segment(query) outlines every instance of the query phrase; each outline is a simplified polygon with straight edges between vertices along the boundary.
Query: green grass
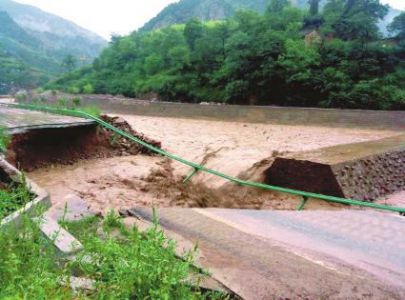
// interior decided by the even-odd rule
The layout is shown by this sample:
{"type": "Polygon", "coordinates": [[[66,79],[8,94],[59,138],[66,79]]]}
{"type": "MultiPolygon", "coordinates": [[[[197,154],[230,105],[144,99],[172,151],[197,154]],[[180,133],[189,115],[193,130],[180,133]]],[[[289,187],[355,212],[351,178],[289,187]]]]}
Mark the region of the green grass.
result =
{"type": "Polygon", "coordinates": [[[73,294],[69,289],[59,284],[60,279],[65,275],[68,270],[64,265],[61,269],[55,262],[56,253],[54,248],[39,230],[37,225],[30,219],[24,218],[23,223],[18,229],[13,226],[0,229],[0,299],[73,299],[73,294]]]}
{"type": "Polygon", "coordinates": [[[87,113],[95,117],[99,117],[101,115],[101,111],[100,108],[94,105],[90,106],[83,106],[82,103],[82,99],[79,97],[75,97],[71,99],[67,97],[61,97],[56,100],[56,102],[49,102],[44,98],[38,97],[40,98],[36,98],[32,99],[31,104],[41,106],[51,107],[61,109],[66,109],[82,111],[87,113]]]}
{"type": "Polygon", "coordinates": [[[78,107],[74,109],[79,110],[87,113],[95,117],[99,117],[101,115],[101,111],[99,107],[95,106],[86,106],[82,107],[78,107]]]}
{"type": "Polygon", "coordinates": [[[224,295],[213,293],[206,293],[187,285],[186,279],[192,267],[192,253],[188,253],[182,261],[175,256],[175,242],[166,239],[161,231],[155,226],[145,233],[141,233],[135,227],[128,229],[124,226],[120,218],[114,214],[109,214],[104,221],[94,216],[75,223],[60,222],[66,228],[84,244],[84,250],[72,262],[62,263],[52,247],[39,231],[37,225],[34,221],[26,219],[17,232],[15,228],[11,227],[0,230],[0,299],[223,299],[224,295]],[[95,283],[95,288],[92,292],[85,294],[81,292],[74,295],[65,280],[72,274],[79,277],[91,278],[95,283]]]}
{"type": "Polygon", "coordinates": [[[0,153],[3,152],[5,152],[10,141],[10,136],[5,132],[5,128],[0,127],[0,153]]]}
{"type": "Polygon", "coordinates": [[[4,189],[0,189],[0,221],[5,217],[25,206],[29,202],[33,199],[33,196],[29,189],[26,187],[26,183],[24,177],[23,177],[20,183],[12,182],[8,187],[4,189]]]}

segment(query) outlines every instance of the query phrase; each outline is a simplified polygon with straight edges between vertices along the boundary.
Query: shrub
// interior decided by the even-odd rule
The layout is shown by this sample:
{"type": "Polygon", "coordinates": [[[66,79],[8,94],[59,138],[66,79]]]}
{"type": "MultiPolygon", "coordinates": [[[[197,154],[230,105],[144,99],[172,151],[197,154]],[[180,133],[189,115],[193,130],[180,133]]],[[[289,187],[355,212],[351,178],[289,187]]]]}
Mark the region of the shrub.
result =
{"type": "Polygon", "coordinates": [[[57,106],[61,108],[66,108],[68,104],[68,99],[66,97],[62,97],[58,99],[57,102],[57,106]]]}
{"type": "Polygon", "coordinates": [[[82,89],[82,90],[84,94],[93,94],[94,92],[94,87],[89,83],[85,85],[84,85],[82,89]]]}
{"type": "Polygon", "coordinates": [[[79,97],[74,97],[72,100],[72,102],[73,106],[77,107],[81,105],[81,98],[79,97]]]}
{"type": "Polygon", "coordinates": [[[74,94],[78,94],[80,93],[80,89],[76,86],[69,86],[67,90],[68,93],[74,94]]]}

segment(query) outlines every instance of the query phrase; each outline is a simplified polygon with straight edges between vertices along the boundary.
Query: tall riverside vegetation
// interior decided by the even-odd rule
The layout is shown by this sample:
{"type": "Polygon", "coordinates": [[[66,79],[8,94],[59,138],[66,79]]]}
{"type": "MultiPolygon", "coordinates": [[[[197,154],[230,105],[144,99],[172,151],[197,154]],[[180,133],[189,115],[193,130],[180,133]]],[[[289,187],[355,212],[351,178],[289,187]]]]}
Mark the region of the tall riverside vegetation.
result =
{"type": "Polygon", "coordinates": [[[396,18],[390,27],[393,38],[383,40],[378,31],[377,23],[387,12],[387,7],[374,0],[329,0],[321,10],[317,0],[310,0],[310,9],[306,11],[290,6],[288,0],[272,0],[264,14],[242,10],[230,19],[203,23],[193,18],[183,25],[176,25],[150,32],[135,32],[128,36],[113,38],[108,48],[94,62],[92,66],[70,73],[53,83],[48,87],[85,92],[85,88],[98,93],[121,94],[132,97],[143,97],[156,94],[161,100],[191,102],[212,101],[233,104],[249,104],[334,107],[372,109],[405,109],[405,60],[405,38],[403,32],[403,13],[396,18]]]}
{"type": "MultiPolygon", "coordinates": [[[[164,234],[155,226],[143,234],[135,227],[127,229],[119,218],[110,213],[103,221],[92,217],[73,223],[62,222],[64,227],[82,242],[84,249],[68,262],[60,257],[52,243],[42,233],[37,222],[23,215],[19,227],[12,225],[0,228],[0,299],[145,299],[228,299],[225,295],[215,292],[205,291],[195,287],[190,284],[189,274],[196,273],[192,265],[193,253],[186,253],[182,261],[176,257],[174,242],[165,238],[164,234]],[[93,281],[92,286],[82,289],[77,284],[75,291],[71,287],[71,278],[72,274],[82,278],[86,278],[93,281]]],[[[207,277],[201,274],[201,278],[207,277]]]]}

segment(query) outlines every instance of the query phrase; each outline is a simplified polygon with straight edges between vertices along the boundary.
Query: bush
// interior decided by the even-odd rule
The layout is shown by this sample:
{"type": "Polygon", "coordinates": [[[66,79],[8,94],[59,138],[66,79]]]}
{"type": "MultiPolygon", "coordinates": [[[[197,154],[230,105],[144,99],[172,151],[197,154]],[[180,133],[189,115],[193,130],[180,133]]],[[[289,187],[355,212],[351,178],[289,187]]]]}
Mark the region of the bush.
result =
{"type": "Polygon", "coordinates": [[[82,90],[84,94],[93,94],[94,92],[94,87],[89,83],[85,85],[84,85],[82,89],[82,90]]]}
{"type": "Polygon", "coordinates": [[[72,103],[74,107],[77,107],[81,105],[81,98],[79,97],[75,97],[72,99],[72,103]]]}
{"type": "Polygon", "coordinates": [[[67,90],[68,93],[74,94],[78,94],[80,93],[80,89],[76,86],[69,86],[67,90]]]}
{"type": "Polygon", "coordinates": [[[68,104],[69,101],[68,100],[66,97],[62,97],[58,99],[57,102],[57,106],[61,108],[66,108],[68,104]]]}

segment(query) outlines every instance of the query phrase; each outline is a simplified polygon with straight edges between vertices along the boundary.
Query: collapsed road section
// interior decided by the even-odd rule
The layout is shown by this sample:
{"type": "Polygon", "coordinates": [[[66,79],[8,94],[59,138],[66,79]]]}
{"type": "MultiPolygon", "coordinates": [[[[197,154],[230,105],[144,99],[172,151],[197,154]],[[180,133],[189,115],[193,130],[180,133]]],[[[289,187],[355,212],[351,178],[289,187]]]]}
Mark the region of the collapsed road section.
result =
{"type": "MultiPolygon", "coordinates": [[[[77,117],[56,115],[42,112],[25,110],[0,106],[0,127],[4,127],[6,131],[11,137],[11,142],[6,153],[6,159],[10,162],[19,166],[22,170],[30,171],[53,164],[71,164],[81,159],[102,158],[117,156],[133,155],[143,152],[148,153],[148,151],[141,146],[129,142],[123,138],[119,137],[108,131],[97,126],[94,121],[77,117]]],[[[129,125],[123,119],[104,116],[103,118],[115,126],[129,132],[134,135],[160,148],[160,143],[147,138],[131,129],[129,125]]]]}

